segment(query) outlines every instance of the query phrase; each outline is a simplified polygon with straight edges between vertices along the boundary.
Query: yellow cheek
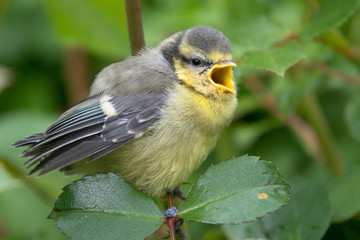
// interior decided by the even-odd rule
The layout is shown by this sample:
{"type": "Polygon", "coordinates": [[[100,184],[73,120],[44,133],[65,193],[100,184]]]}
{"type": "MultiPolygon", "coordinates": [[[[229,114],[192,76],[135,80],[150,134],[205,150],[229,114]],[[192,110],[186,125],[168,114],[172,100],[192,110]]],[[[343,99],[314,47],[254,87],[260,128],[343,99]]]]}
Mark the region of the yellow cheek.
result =
{"type": "Polygon", "coordinates": [[[189,69],[184,67],[178,59],[175,59],[174,62],[174,66],[176,70],[176,74],[180,80],[182,80],[185,84],[186,85],[195,87],[195,80],[199,78],[199,76],[195,73],[189,69]]]}

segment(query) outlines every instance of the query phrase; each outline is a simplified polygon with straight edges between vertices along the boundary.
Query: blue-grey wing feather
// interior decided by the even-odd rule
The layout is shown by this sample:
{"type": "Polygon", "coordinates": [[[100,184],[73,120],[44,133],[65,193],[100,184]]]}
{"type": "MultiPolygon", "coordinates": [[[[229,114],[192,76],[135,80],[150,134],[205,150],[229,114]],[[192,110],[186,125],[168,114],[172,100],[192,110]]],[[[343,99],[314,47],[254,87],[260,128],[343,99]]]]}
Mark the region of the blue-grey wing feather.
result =
{"type": "Polygon", "coordinates": [[[160,110],[164,101],[164,96],[160,94],[154,95],[142,94],[127,96],[113,96],[109,95],[101,96],[93,96],[81,102],[66,112],[42,134],[36,134],[28,137],[13,144],[14,147],[25,146],[30,146],[30,148],[22,153],[20,157],[32,157],[26,164],[30,167],[37,164],[32,170],[30,174],[37,172],[41,175],[52,171],[58,169],[64,168],[84,158],[88,158],[87,163],[91,162],[111,152],[137,137],[141,136],[148,131],[153,124],[160,118],[160,110]],[[102,104],[105,103],[111,110],[111,116],[107,111],[102,104]]]}

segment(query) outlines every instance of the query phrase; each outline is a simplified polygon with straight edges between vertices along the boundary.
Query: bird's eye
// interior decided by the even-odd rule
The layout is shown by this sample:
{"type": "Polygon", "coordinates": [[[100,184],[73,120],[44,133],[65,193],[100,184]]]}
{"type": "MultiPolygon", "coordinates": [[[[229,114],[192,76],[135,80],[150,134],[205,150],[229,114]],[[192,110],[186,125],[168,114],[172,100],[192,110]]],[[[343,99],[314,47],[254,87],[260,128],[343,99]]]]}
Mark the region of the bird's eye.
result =
{"type": "Polygon", "coordinates": [[[201,60],[197,58],[193,58],[195,59],[191,59],[191,64],[195,66],[197,66],[201,64],[201,60]]]}

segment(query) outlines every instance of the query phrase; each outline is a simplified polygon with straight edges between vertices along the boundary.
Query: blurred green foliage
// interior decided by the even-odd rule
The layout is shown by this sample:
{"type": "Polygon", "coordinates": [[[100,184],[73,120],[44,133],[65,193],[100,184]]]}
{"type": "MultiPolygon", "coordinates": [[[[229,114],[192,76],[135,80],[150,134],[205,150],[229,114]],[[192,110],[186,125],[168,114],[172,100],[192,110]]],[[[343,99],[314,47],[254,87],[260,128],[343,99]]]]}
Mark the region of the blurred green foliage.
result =
{"type": "MultiPolygon", "coordinates": [[[[254,237],[284,236],[276,239],[288,239],[296,231],[295,239],[309,239],[310,228],[317,230],[310,239],[360,239],[360,192],[358,185],[360,170],[360,33],[360,13],[357,0],[255,0],[200,1],[182,0],[143,0],[142,7],[145,37],[148,46],[155,46],[166,37],[178,31],[197,25],[210,25],[222,31],[232,43],[235,62],[239,63],[235,73],[239,88],[239,107],[233,123],[224,133],[216,148],[203,165],[188,181],[192,182],[212,163],[248,153],[273,162],[291,184],[294,195],[289,203],[293,211],[285,208],[254,223],[237,225],[230,229],[188,222],[186,228],[190,239],[238,239],[254,237]],[[319,226],[310,225],[312,207],[320,206],[323,214],[317,214],[319,226]],[[285,237],[283,229],[291,232],[285,237]],[[270,230],[268,222],[274,223],[270,230]]],[[[67,80],[70,63],[76,66],[70,70],[70,75],[79,70],[78,61],[73,62],[66,56],[76,50],[83,53],[89,83],[102,68],[111,63],[125,58],[130,52],[127,38],[124,8],[122,1],[112,0],[107,1],[1,0],[0,5],[0,196],[0,239],[66,239],[47,218],[62,187],[77,177],[65,178],[59,172],[52,173],[38,179],[25,177],[27,170],[20,167],[26,161],[16,158],[21,149],[12,149],[8,147],[11,143],[32,133],[44,131],[51,122],[75,100],[67,93],[79,83],[67,80]]]]}

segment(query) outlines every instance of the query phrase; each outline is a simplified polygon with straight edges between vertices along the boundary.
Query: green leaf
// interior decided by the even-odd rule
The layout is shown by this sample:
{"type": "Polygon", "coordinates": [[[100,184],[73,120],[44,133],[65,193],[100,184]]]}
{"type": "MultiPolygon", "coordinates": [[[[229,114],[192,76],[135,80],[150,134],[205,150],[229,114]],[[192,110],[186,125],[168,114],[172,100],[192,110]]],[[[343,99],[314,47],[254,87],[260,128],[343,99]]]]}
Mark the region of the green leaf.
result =
{"type": "Polygon", "coordinates": [[[269,50],[259,50],[249,51],[243,54],[241,58],[242,62],[250,67],[271,71],[281,76],[284,76],[285,71],[292,66],[305,57],[305,54],[300,46],[293,41],[291,41],[283,47],[269,50]]]}
{"type": "Polygon", "coordinates": [[[296,77],[292,76],[278,77],[274,80],[271,86],[271,91],[276,99],[279,108],[287,115],[294,113],[298,108],[301,102],[306,95],[315,89],[320,85],[320,78],[318,73],[308,71],[310,72],[305,72],[299,73],[296,77]]]}
{"type": "Polygon", "coordinates": [[[108,174],[100,174],[84,177],[72,184],[66,186],[56,203],[53,211],[49,217],[57,221],[57,226],[69,237],[76,239],[142,239],[151,234],[163,223],[163,216],[154,201],[125,181],[121,175],[110,173],[108,174]]]}
{"type": "Polygon", "coordinates": [[[257,240],[263,239],[267,239],[265,235],[262,230],[261,221],[255,221],[253,222],[236,225],[224,225],[222,226],[225,233],[228,238],[229,239],[233,240],[238,239],[259,239],[257,240]]]}
{"type": "Polygon", "coordinates": [[[277,209],[288,201],[289,194],[289,187],[275,167],[269,163],[264,161],[259,161],[259,157],[248,156],[244,156],[239,158],[229,160],[209,168],[204,175],[199,178],[197,182],[188,195],[186,200],[179,210],[180,217],[189,220],[201,222],[217,224],[222,223],[230,223],[234,224],[238,223],[251,221],[277,209]],[[259,196],[264,193],[267,197],[263,198],[259,196]]]}
{"type": "Polygon", "coordinates": [[[351,134],[356,140],[360,142],[360,98],[349,103],[346,109],[345,116],[347,126],[351,134]]]}
{"type": "Polygon", "coordinates": [[[270,239],[301,239],[305,240],[310,239],[314,240],[321,239],[330,225],[331,211],[329,199],[327,191],[321,184],[313,180],[305,178],[300,178],[290,182],[291,190],[290,200],[286,206],[274,213],[261,219],[261,225],[266,236],[270,239]]]}
{"type": "Polygon", "coordinates": [[[353,13],[357,6],[359,2],[358,0],[325,0],[313,17],[306,25],[301,33],[301,37],[308,39],[313,38],[333,28],[337,27],[347,20],[348,17],[353,13]]]}
{"type": "Polygon", "coordinates": [[[0,192],[0,225],[1,229],[0,234],[0,239],[3,240],[37,239],[52,240],[64,240],[67,238],[62,234],[61,234],[51,221],[47,221],[46,217],[51,209],[51,205],[46,205],[37,193],[19,182],[18,187],[9,189],[4,192],[0,192]]]}
{"type": "Polygon", "coordinates": [[[330,191],[330,198],[333,210],[333,215],[332,220],[336,222],[340,222],[348,219],[360,212],[360,193],[359,189],[360,175],[360,166],[352,168],[348,173],[344,175],[330,183],[329,189],[330,191]]]}
{"type": "Polygon", "coordinates": [[[4,165],[5,160],[1,155],[0,157],[0,194],[4,192],[21,186],[21,182],[17,179],[14,178],[8,173],[3,165],[4,165]]]}
{"type": "Polygon", "coordinates": [[[266,17],[264,14],[258,17],[253,17],[248,20],[244,22],[237,22],[235,30],[229,33],[235,43],[237,43],[232,45],[233,48],[235,58],[243,54],[248,51],[253,51],[259,49],[267,49],[271,47],[271,46],[285,38],[289,32],[277,22],[273,21],[270,17],[266,17]]]}
{"type": "Polygon", "coordinates": [[[75,1],[71,0],[64,0],[60,1],[52,0],[50,1],[45,1],[54,24],[57,31],[63,44],[68,45],[73,45],[83,47],[98,54],[113,57],[117,57],[129,54],[129,48],[124,5],[123,1],[111,0],[106,1],[96,0],[79,0],[75,1]]]}
{"type": "Polygon", "coordinates": [[[272,214],[263,218],[258,221],[254,222],[237,225],[224,225],[223,228],[229,239],[290,239],[305,240],[309,239],[314,240],[321,239],[329,226],[331,215],[329,199],[325,187],[320,184],[316,181],[310,179],[300,178],[290,182],[291,190],[291,194],[290,201],[284,207],[272,214]]]}

